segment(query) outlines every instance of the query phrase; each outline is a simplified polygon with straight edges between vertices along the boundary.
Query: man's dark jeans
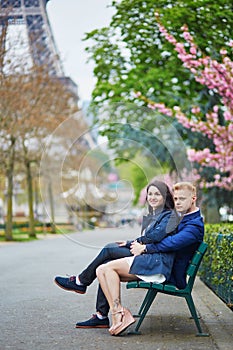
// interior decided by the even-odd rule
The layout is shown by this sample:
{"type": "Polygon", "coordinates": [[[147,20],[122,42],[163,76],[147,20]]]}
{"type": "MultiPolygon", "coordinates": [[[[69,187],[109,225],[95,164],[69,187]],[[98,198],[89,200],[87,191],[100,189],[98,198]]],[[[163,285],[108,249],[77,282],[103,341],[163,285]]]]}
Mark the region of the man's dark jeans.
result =
{"type": "MultiPolygon", "coordinates": [[[[89,264],[87,268],[80,273],[79,278],[84,285],[88,286],[95,280],[96,276],[96,271],[97,267],[107,262],[121,258],[125,257],[132,256],[128,247],[119,247],[117,243],[109,243],[104,247],[93,261],[89,264]]],[[[96,306],[96,310],[102,314],[107,316],[109,311],[109,305],[107,300],[100,286],[99,285],[97,296],[96,306]]]]}

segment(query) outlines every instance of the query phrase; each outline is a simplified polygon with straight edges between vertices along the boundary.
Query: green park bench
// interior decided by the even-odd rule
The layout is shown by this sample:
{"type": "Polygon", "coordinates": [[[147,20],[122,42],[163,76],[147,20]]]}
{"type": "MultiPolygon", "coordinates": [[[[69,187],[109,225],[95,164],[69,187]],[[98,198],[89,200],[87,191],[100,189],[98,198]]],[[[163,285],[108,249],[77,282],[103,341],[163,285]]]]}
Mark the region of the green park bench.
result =
{"type": "Polygon", "coordinates": [[[147,313],[157,294],[157,293],[161,293],[173,296],[181,297],[185,298],[189,309],[193,319],[194,319],[196,326],[198,330],[197,336],[209,336],[209,334],[203,333],[198,317],[192,296],[192,291],[195,279],[200,265],[203,257],[207,249],[208,244],[202,242],[199,246],[194,255],[187,269],[186,275],[187,277],[187,286],[183,289],[176,289],[175,285],[167,284],[160,284],[148,282],[140,281],[131,281],[126,284],[127,289],[134,288],[140,288],[147,289],[147,292],[139,310],[138,314],[133,316],[139,318],[135,328],[132,333],[136,334],[140,334],[139,329],[147,313]]]}

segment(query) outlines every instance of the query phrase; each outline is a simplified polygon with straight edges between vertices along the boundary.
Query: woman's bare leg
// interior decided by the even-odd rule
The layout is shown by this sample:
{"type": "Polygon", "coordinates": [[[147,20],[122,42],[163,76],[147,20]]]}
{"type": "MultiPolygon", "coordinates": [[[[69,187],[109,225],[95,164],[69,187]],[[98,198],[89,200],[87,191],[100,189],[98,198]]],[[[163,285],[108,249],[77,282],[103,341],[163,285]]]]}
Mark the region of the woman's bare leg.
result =
{"type": "Polygon", "coordinates": [[[123,281],[137,280],[138,278],[134,275],[128,273],[129,269],[129,265],[128,264],[127,259],[123,258],[102,265],[97,268],[96,273],[98,279],[102,289],[108,301],[112,315],[112,328],[116,328],[121,322],[122,316],[120,312],[123,308],[121,304],[120,291],[120,282],[123,281]]]}

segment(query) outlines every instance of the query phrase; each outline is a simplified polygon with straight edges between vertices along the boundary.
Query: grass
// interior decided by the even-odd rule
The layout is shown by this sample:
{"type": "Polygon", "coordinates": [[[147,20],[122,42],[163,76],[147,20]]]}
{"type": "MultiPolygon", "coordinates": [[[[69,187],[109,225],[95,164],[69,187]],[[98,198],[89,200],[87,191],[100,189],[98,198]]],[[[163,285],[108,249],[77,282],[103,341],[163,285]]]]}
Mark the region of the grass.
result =
{"type": "MultiPolygon", "coordinates": [[[[53,235],[62,234],[72,233],[75,231],[73,227],[68,225],[56,225],[57,229],[56,233],[52,233],[50,227],[47,227],[43,229],[40,227],[35,227],[36,235],[42,235],[46,236],[46,234],[55,234],[53,235]]],[[[12,231],[13,238],[12,242],[26,242],[36,240],[40,238],[36,237],[30,237],[29,235],[28,228],[24,227],[26,228],[14,228],[12,231]]],[[[1,228],[0,233],[0,242],[6,242],[5,233],[1,228]]],[[[10,242],[12,241],[7,241],[10,242]]]]}

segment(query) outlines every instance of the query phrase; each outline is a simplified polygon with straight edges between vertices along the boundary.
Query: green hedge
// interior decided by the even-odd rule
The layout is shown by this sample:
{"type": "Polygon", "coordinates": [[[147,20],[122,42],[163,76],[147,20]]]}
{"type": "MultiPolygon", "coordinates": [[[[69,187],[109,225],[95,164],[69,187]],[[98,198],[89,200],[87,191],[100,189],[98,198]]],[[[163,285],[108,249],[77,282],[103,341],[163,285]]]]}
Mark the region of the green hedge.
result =
{"type": "Polygon", "coordinates": [[[233,224],[205,224],[205,236],[204,240],[208,245],[208,249],[206,255],[204,256],[202,264],[200,270],[200,276],[204,283],[208,285],[230,308],[233,308],[233,224]]]}

